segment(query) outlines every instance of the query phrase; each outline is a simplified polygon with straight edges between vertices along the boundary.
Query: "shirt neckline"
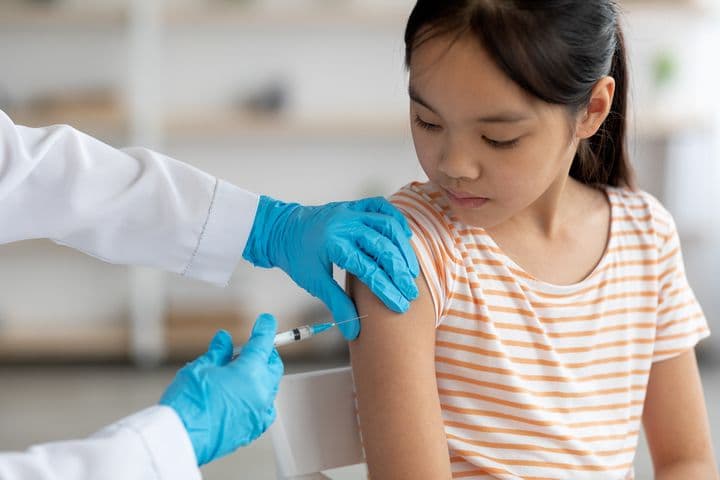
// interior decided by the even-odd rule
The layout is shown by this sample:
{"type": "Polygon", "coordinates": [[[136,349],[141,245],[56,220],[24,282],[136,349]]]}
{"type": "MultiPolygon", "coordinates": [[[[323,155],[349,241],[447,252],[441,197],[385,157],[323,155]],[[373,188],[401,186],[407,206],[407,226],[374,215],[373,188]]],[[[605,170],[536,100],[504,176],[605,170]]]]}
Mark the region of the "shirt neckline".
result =
{"type": "MultiPolygon", "coordinates": [[[[531,282],[535,288],[539,287],[543,290],[552,292],[563,293],[571,292],[584,286],[601,272],[610,261],[612,250],[615,244],[616,234],[616,223],[617,208],[614,203],[614,193],[611,186],[605,185],[601,189],[605,195],[610,207],[609,216],[609,227],[606,241],[606,245],[602,255],[592,271],[584,278],[572,284],[558,284],[539,279],[534,275],[518,264],[504,252],[488,232],[479,227],[474,227],[481,231],[485,240],[492,249],[494,254],[498,255],[506,266],[520,272],[520,275],[514,273],[513,277],[519,281],[524,283],[531,282]]],[[[463,224],[458,224],[458,220],[450,218],[449,211],[445,213],[456,228],[463,227],[468,227],[463,224]]]]}

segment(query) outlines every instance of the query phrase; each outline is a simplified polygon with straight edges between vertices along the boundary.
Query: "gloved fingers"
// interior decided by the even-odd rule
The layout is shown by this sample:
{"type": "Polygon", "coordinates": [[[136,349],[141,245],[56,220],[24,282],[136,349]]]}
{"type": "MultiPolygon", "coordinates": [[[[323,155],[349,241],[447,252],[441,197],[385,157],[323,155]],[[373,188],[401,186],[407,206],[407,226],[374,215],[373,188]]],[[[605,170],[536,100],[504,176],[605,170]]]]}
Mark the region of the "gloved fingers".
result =
{"type": "Polygon", "coordinates": [[[344,322],[337,326],[346,340],[350,341],[356,339],[360,332],[360,324],[358,320],[350,321],[346,321],[358,317],[354,303],[340,286],[335,282],[331,276],[329,276],[320,283],[321,287],[317,295],[325,304],[330,310],[336,322],[344,322]]]}
{"type": "Polygon", "coordinates": [[[279,353],[277,349],[273,349],[268,362],[268,367],[270,371],[274,376],[277,380],[276,385],[284,373],[284,364],[279,353]]]}
{"type": "Polygon", "coordinates": [[[233,349],[233,343],[231,334],[224,330],[219,330],[211,342],[209,351],[208,353],[212,355],[212,360],[214,364],[221,366],[225,365],[231,360],[233,349]]]}
{"type": "Polygon", "coordinates": [[[409,302],[401,292],[392,282],[385,271],[378,267],[377,263],[357,246],[353,244],[349,245],[340,240],[329,252],[331,261],[356,277],[362,282],[390,309],[399,313],[404,313],[409,307],[409,302]]]}
{"type": "Polygon", "coordinates": [[[270,314],[265,313],[260,315],[254,324],[251,336],[247,343],[243,346],[240,354],[240,358],[251,359],[255,359],[263,363],[267,363],[274,348],[274,339],[277,329],[277,323],[275,318],[270,314]]]}
{"type": "Polygon", "coordinates": [[[402,228],[394,218],[378,214],[367,214],[362,217],[362,222],[366,225],[391,241],[401,253],[413,277],[417,277],[419,273],[419,265],[414,251],[407,236],[403,232],[402,228]]]}
{"type": "Polygon", "coordinates": [[[418,295],[418,290],[412,274],[409,270],[398,248],[389,240],[372,229],[364,227],[357,231],[356,240],[359,247],[382,268],[401,293],[410,301],[416,299],[418,295]]]}
{"type": "Polygon", "coordinates": [[[386,199],[382,197],[374,197],[353,202],[353,209],[368,212],[373,212],[390,216],[397,220],[404,232],[408,237],[412,236],[412,231],[409,226],[406,219],[401,212],[386,199]]]}
{"type": "Polygon", "coordinates": [[[265,412],[264,419],[264,424],[263,433],[273,424],[276,419],[277,414],[276,409],[274,405],[270,405],[272,406],[265,412]]]}
{"type": "Polygon", "coordinates": [[[232,354],[233,345],[231,336],[226,330],[218,330],[209,343],[208,349],[204,354],[200,356],[189,365],[191,368],[206,365],[224,365],[229,361],[232,354]]]}

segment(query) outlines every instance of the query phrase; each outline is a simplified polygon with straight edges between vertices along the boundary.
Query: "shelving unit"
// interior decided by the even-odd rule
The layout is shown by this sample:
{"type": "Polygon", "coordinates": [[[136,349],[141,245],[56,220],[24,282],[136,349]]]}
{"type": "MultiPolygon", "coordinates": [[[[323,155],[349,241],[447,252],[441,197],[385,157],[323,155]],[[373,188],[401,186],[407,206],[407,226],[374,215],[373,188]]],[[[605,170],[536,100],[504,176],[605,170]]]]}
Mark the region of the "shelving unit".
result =
{"type": "Polygon", "coordinates": [[[380,118],[317,117],[305,119],[288,116],[246,115],[241,113],[216,111],[192,114],[188,112],[174,114],[167,119],[164,130],[169,138],[193,138],[197,139],[228,138],[269,140],[287,138],[335,138],[344,137],[397,138],[409,133],[408,120],[400,117],[380,118]]]}
{"type": "Polygon", "coordinates": [[[128,114],[119,105],[111,107],[69,107],[61,109],[36,109],[30,108],[10,109],[6,112],[13,120],[17,124],[32,126],[43,126],[61,124],[72,122],[73,127],[96,137],[109,139],[120,138],[124,139],[129,137],[130,121],[128,114]]]}
{"type": "Polygon", "coordinates": [[[29,3],[5,2],[0,7],[0,26],[4,28],[13,27],[56,27],[63,28],[74,27],[93,28],[113,26],[118,27],[126,26],[128,21],[128,10],[124,8],[101,8],[93,7],[80,9],[76,7],[69,8],[55,5],[34,5],[29,3]]]}
{"type": "Polygon", "coordinates": [[[100,361],[117,360],[125,360],[129,358],[130,352],[128,348],[129,331],[127,327],[122,326],[85,327],[46,329],[40,330],[31,328],[21,329],[3,330],[0,334],[0,361],[19,361],[34,362],[51,361],[61,358],[71,361],[81,361],[96,360],[100,361]]]}
{"type": "Polygon", "coordinates": [[[404,9],[390,8],[364,8],[351,4],[333,6],[329,2],[318,6],[307,8],[292,6],[288,8],[265,8],[261,7],[225,4],[213,4],[203,7],[188,7],[168,8],[165,14],[165,20],[168,26],[223,26],[263,28],[268,27],[279,28],[287,26],[309,28],[321,26],[376,26],[383,27],[401,25],[407,18],[409,11],[404,9]]]}

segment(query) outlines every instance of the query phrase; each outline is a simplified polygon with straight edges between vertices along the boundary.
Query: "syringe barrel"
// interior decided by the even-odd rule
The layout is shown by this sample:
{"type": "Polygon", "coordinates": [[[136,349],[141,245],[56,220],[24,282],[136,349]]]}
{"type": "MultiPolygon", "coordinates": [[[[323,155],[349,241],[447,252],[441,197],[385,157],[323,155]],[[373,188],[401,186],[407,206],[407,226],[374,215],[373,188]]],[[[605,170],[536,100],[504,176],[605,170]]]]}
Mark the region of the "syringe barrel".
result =
{"type": "Polygon", "coordinates": [[[276,335],[274,341],[274,346],[277,347],[287,345],[298,342],[304,340],[313,336],[313,332],[311,326],[302,326],[283,332],[276,335]]]}

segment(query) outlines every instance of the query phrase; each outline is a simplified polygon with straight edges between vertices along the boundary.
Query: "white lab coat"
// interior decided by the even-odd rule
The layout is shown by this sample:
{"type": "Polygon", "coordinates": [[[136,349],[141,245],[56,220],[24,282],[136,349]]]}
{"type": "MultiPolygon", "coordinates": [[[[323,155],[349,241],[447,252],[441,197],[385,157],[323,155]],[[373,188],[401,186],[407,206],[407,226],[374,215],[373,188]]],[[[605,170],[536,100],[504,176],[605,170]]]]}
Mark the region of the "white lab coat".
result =
{"type": "MultiPolygon", "coordinates": [[[[221,285],[226,285],[241,256],[257,210],[258,196],[163,155],[141,148],[118,150],[67,126],[31,128],[16,125],[0,110],[0,244],[35,238],[47,238],[111,263],[150,266],[221,285]]],[[[108,427],[86,439],[34,446],[25,452],[0,453],[0,480],[97,480],[193,480],[201,478],[190,440],[175,410],[162,406],[153,406],[108,427]]]]}

